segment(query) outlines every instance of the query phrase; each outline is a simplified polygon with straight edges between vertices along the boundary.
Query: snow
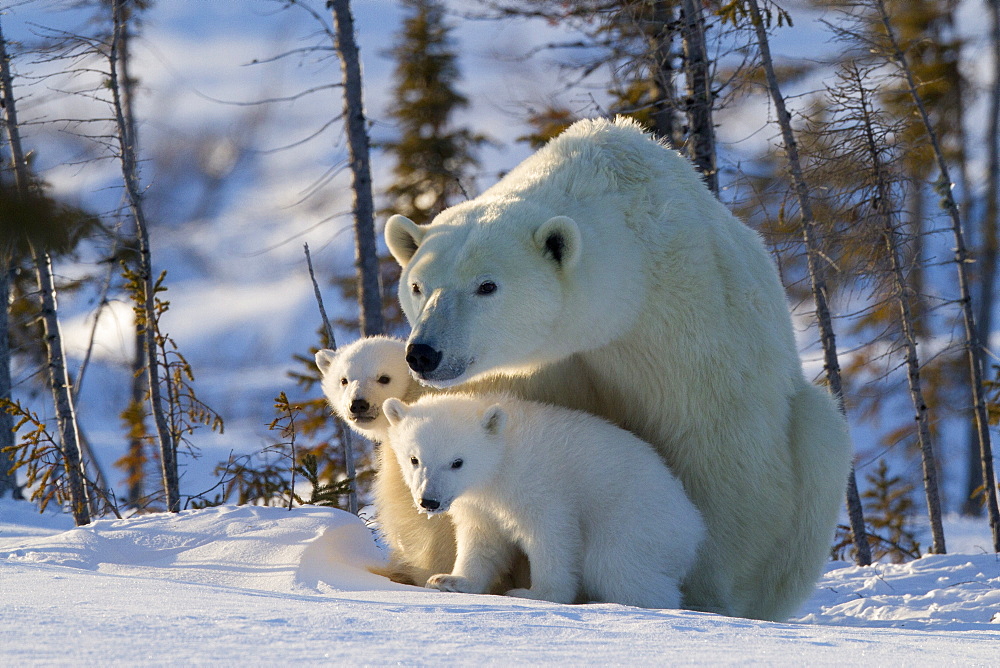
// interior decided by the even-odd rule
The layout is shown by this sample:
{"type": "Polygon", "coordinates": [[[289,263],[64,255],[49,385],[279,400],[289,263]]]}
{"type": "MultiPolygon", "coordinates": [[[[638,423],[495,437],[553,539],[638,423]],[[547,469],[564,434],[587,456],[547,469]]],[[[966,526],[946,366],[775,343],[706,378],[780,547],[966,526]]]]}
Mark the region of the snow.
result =
{"type": "Polygon", "coordinates": [[[906,564],[877,564],[865,569],[834,561],[799,615],[788,623],[772,623],[678,610],[646,610],[611,604],[563,605],[503,597],[445,593],[396,584],[365,570],[385,560],[368,525],[341,510],[316,507],[285,509],[249,506],[231,506],[99,521],[76,529],[67,515],[37,514],[29,503],[2,500],[0,512],[0,665],[94,664],[139,665],[315,663],[380,665],[491,664],[709,664],[826,665],[852,663],[905,665],[947,663],[994,665],[1000,653],[1000,561],[989,549],[984,523],[949,521],[946,530],[961,553],[926,557],[906,564]]]}

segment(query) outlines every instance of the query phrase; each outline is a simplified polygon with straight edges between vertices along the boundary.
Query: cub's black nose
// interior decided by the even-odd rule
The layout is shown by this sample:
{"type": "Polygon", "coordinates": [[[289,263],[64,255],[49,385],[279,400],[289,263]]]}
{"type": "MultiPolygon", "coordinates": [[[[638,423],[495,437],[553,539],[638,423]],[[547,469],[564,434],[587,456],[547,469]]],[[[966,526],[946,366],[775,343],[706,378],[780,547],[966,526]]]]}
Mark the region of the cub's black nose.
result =
{"type": "Polygon", "coordinates": [[[420,502],[421,507],[428,510],[436,510],[440,508],[440,502],[436,500],[432,499],[422,498],[420,502]]]}
{"type": "Polygon", "coordinates": [[[405,359],[409,367],[414,371],[420,373],[425,373],[433,371],[437,368],[442,358],[442,353],[438,351],[426,344],[416,343],[407,346],[405,359]]]}
{"type": "Polygon", "coordinates": [[[370,404],[364,399],[356,399],[351,402],[350,407],[350,412],[353,414],[358,414],[366,412],[370,409],[370,404]]]}

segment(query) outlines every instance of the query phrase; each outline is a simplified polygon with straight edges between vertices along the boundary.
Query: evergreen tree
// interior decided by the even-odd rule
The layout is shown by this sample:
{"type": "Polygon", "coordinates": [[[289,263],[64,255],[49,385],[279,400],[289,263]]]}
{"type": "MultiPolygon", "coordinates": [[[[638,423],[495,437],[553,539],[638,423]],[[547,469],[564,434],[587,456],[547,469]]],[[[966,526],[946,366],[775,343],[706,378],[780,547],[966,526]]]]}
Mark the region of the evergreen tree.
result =
{"type": "MultiPolygon", "coordinates": [[[[824,239],[822,250],[838,326],[851,344],[843,352],[844,393],[856,416],[882,421],[881,446],[906,448],[909,457],[920,454],[919,423],[906,411],[886,408],[906,401],[907,379],[902,373],[901,332],[898,309],[892,307],[895,284],[887,280],[885,243],[871,237],[871,227],[862,221],[864,209],[882,202],[862,199],[871,160],[852,162],[844,157],[840,141],[829,138],[833,119],[828,101],[799,96],[794,113],[800,133],[800,147],[810,182],[823,185],[813,191],[814,216],[824,239]]],[[[960,315],[957,302],[947,298],[958,291],[943,285],[951,279],[939,262],[951,254],[942,247],[946,221],[937,204],[940,194],[938,165],[927,132],[904,79],[888,67],[866,68],[865,88],[876,92],[872,107],[894,128],[890,138],[900,157],[895,182],[903,198],[893,210],[904,224],[897,228],[916,344],[935,346],[919,357],[924,403],[934,418],[928,423],[929,437],[944,447],[936,453],[938,469],[958,463],[940,429],[968,419],[975,442],[969,452],[970,470],[978,473],[980,459],[977,423],[971,418],[966,359],[958,345],[943,349],[936,343],[950,336],[960,315]]],[[[889,17],[915,73],[918,92],[926,93],[928,120],[939,137],[943,155],[957,179],[956,195],[965,196],[963,127],[970,127],[969,119],[963,119],[967,86],[960,75],[961,44],[951,23],[955,6],[942,0],[889,0],[889,17]]],[[[787,176],[768,156],[751,164],[746,183],[755,196],[740,213],[775,244],[786,285],[793,300],[802,299],[804,246],[793,239],[795,206],[787,176]]],[[[844,19],[831,24],[834,34],[844,42],[839,67],[858,57],[865,63],[876,57],[883,65],[893,59],[880,56],[885,30],[862,3],[817,0],[821,6],[840,8],[844,19]]],[[[794,85],[802,73],[800,63],[793,64],[798,71],[786,67],[783,81],[794,85]]],[[[986,263],[968,264],[971,273],[986,263]]],[[[762,12],[777,7],[764,2],[762,12]]],[[[843,90],[843,81],[831,86],[843,90]]]]}
{"type": "Polygon", "coordinates": [[[424,224],[446,207],[467,198],[470,171],[478,165],[475,152],[488,139],[468,128],[454,126],[454,114],[469,105],[469,100],[456,89],[460,76],[454,45],[450,35],[452,28],[446,23],[443,3],[436,0],[404,0],[408,15],[396,40],[398,45],[389,52],[396,61],[393,104],[388,113],[399,129],[398,139],[382,143],[382,148],[393,154],[396,160],[394,171],[395,181],[387,190],[389,212],[403,214],[418,224],[424,224]]]}
{"type": "MultiPolygon", "coordinates": [[[[968,193],[964,129],[965,100],[968,86],[961,69],[961,52],[964,42],[953,27],[956,4],[946,0],[892,0],[885,5],[889,23],[907,60],[928,117],[926,125],[915,111],[911,94],[902,77],[883,89],[882,102],[886,110],[902,122],[900,139],[911,147],[903,157],[903,176],[917,187],[910,188],[907,206],[911,256],[904,259],[909,266],[909,288],[915,297],[913,307],[917,336],[924,340],[941,334],[935,326],[936,289],[929,286],[934,254],[928,245],[938,228],[941,194],[932,192],[941,176],[928,133],[928,124],[937,136],[943,156],[957,180],[958,191],[964,198],[968,193]]],[[[967,420],[969,427],[967,447],[970,459],[978,461],[979,441],[975,417],[969,407],[970,390],[966,363],[961,350],[956,348],[928,360],[925,376],[929,381],[925,398],[930,409],[940,416],[967,420]]],[[[868,40],[878,46],[884,43],[885,27],[873,20],[868,23],[868,40]]],[[[914,422],[907,421],[896,431],[914,441],[914,422]]],[[[884,314],[873,312],[866,318],[875,329],[884,325],[884,314]]],[[[973,277],[979,265],[970,265],[967,269],[973,277]]],[[[936,320],[949,327],[948,317],[936,320]]]]}
{"type": "MultiPolygon", "coordinates": [[[[812,186],[805,178],[792,119],[775,72],[767,30],[770,26],[770,16],[765,20],[757,0],[746,0],[745,10],[757,39],[761,66],[764,71],[767,88],[773,102],[782,138],[782,144],[797,201],[801,232],[806,250],[808,271],[824,355],[824,369],[829,389],[842,413],[846,414],[835,332],[828,297],[827,271],[822,256],[822,231],[814,216],[812,186]]],[[[852,465],[847,486],[847,503],[854,541],[858,552],[858,565],[869,565],[870,557],[864,526],[863,511],[857,493],[856,476],[852,465]]]]}
{"type": "MultiPolygon", "coordinates": [[[[907,290],[912,296],[912,316],[918,342],[950,336],[950,330],[962,322],[952,302],[941,299],[939,285],[930,285],[937,277],[928,275],[936,269],[934,235],[946,231],[940,187],[940,168],[928,135],[928,126],[937,135],[940,151],[952,174],[957,175],[957,193],[968,198],[964,133],[967,84],[961,72],[962,40],[953,28],[955,5],[947,0],[890,0],[885,3],[890,27],[907,61],[928,116],[926,125],[916,111],[912,96],[903,76],[890,76],[880,82],[877,103],[898,128],[896,141],[907,148],[901,155],[901,180],[909,185],[901,215],[906,227],[900,231],[907,239],[902,261],[907,268],[907,290]]],[[[960,348],[954,347],[925,358],[922,373],[925,383],[924,399],[930,411],[938,417],[931,425],[932,437],[948,419],[966,420],[969,426],[968,459],[977,463],[979,456],[978,428],[970,407],[970,389],[965,356],[960,348]]],[[[863,3],[834,3],[846,17],[834,27],[850,51],[872,58],[884,51],[886,27],[871,16],[872,9],[863,3]]],[[[855,316],[852,333],[880,332],[893,330],[894,309],[872,308],[855,316]]],[[[871,379],[867,371],[883,357],[878,343],[874,345],[857,348],[850,369],[860,372],[856,377],[862,384],[871,379]]],[[[919,439],[916,422],[906,417],[891,427],[883,439],[886,444],[905,443],[915,446],[919,439]]],[[[875,416],[887,402],[887,388],[867,386],[856,391],[863,409],[875,416]]],[[[893,393],[905,391],[903,383],[893,384],[893,393]]],[[[858,248],[863,257],[877,251],[873,247],[868,251],[858,248]]],[[[968,271],[975,272],[979,265],[969,264],[968,271]]]]}

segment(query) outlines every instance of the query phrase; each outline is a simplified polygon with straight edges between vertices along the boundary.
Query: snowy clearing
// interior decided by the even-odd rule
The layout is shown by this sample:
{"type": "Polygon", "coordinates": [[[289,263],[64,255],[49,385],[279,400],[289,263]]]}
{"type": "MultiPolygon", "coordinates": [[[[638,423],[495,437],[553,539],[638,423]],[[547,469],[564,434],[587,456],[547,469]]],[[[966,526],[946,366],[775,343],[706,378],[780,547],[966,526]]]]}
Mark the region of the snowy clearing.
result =
{"type": "Polygon", "coordinates": [[[954,543],[966,553],[928,557],[903,565],[880,564],[865,569],[832,562],[815,595],[792,623],[769,623],[684,611],[647,610],[604,604],[569,606],[501,597],[443,593],[395,584],[367,572],[364,567],[384,558],[362,521],[338,510],[314,507],[293,509],[235,506],[96,522],[76,529],[65,515],[38,515],[30,504],[4,501],[0,510],[0,664],[140,665],[314,663],[384,665],[555,663],[566,664],[709,664],[826,665],[850,663],[906,665],[929,664],[996,665],[1000,652],[1000,559],[988,552],[984,527],[949,524],[954,543]]]}

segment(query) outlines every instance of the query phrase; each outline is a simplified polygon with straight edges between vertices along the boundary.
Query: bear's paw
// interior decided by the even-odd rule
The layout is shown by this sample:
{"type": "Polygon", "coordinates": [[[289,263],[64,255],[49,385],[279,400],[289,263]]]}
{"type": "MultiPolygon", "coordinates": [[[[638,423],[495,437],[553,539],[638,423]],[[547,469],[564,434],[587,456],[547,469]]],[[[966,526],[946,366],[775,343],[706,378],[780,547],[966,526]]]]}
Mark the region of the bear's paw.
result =
{"type": "Polygon", "coordinates": [[[430,577],[424,587],[443,591],[465,593],[485,593],[478,588],[467,578],[462,576],[447,574],[437,574],[430,577]]]}

